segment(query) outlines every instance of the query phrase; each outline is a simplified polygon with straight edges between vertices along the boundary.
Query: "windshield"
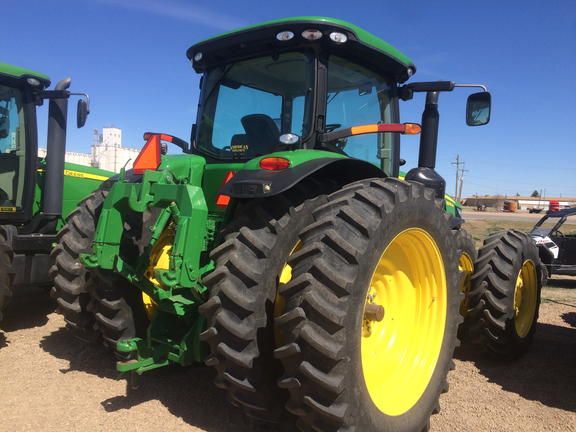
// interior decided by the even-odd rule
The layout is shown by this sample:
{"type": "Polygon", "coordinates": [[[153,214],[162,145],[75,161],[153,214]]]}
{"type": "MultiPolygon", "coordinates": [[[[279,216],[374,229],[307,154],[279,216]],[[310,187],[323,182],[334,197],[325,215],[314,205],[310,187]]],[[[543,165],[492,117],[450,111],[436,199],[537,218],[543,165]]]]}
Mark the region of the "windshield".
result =
{"type": "Polygon", "coordinates": [[[25,110],[20,91],[10,87],[0,85],[0,211],[7,212],[15,211],[21,208],[22,204],[24,185],[24,177],[26,164],[25,151],[25,110]]]}
{"type": "Polygon", "coordinates": [[[554,228],[544,227],[539,227],[532,229],[532,231],[530,233],[531,235],[536,236],[545,237],[550,235],[553,229],[554,228]]]}
{"type": "MultiPolygon", "coordinates": [[[[390,93],[390,87],[386,78],[360,65],[336,56],[330,56],[328,70],[328,90],[326,123],[328,131],[355,126],[380,123],[394,123],[394,118],[390,93]]],[[[348,156],[358,158],[375,164],[382,168],[389,176],[392,171],[393,155],[393,147],[397,141],[396,134],[386,133],[353,136],[338,140],[334,145],[345,152],[348,156]]]]}
{"type": "Polygon", "coordinates": [[[198,118],[198,136],[196,148],[220,158],[250,158],[267,153],[278,143],[280,134],[292,133],[304,138],[310,133],[313,92],[313,71],[311,58],[304,52],[282,53],[274,57],[268,56],[239,62],[211,70],[205,75],[198,118]]]}

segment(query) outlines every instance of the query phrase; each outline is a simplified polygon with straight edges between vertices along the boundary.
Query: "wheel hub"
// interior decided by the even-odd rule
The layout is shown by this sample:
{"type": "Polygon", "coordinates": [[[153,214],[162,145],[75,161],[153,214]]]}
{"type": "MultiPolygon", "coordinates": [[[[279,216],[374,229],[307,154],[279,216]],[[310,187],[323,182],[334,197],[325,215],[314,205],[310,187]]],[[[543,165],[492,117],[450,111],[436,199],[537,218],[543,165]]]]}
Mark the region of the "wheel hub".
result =
{"type": "Polygon", "coordinates": [[[537,304],[538,282],[536,267],[532,260],[526,260],[523,264],[518,274],[515,287],[514,298],[514,322],[518,336],[522,338],[526,337],[531,329],[535,314],[537,304]]]}
{"type": "MultiPolygon", "coordinates": [[[[152,248],[150,255],[150,264],[144,273],[144,276],[157,286],[161,288],[161,284],[155,279],[155,271],[159,269],[165,270],[169,269],[169,262],[174,240],[175,227],[171,224],[162,233],[152,248]]],[[[151,322],[155,314],[158,304],[149,296],[146,293],[142,292],[142,300],[145,307],[146,314],[151,322]]]]}
{"type": "Polygon", "coordinates": [[[464,299],[461,303],[460,308],[460,315],[464,317],[468,314],[467,313],[469,302],[469,295],[471,288],[471,278],[473,273],[474,267],[472,259],[467,253],[463,253],[459,260],[459,270],[465,272],[464,276],[461,281],[460,287],[460,291],[465,295],[464,299]]]}

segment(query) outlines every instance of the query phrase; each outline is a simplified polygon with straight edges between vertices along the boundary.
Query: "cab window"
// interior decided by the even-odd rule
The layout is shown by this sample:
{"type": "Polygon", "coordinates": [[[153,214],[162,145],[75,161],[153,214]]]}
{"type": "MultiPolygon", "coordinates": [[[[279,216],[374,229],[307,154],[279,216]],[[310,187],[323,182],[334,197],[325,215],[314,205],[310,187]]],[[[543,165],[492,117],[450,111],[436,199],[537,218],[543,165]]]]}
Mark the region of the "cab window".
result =
{"type": "MultiPolygon", "coordinates": [[[[387,78],[360,65],[336,56],[331,56],[328,65],[328,88],[326,122],[326,130],[330,131],[355,126],[380,123],[390,123],[394,122],[390,87],[387,78]]],[[[392,159],[393,135],[389,133],[379,133],[354,136],[339,140],[335,145],[351,157],[362,159],[377,165],[390,175],[392,159]]]]}
{"type": "Polygon", "coordinates": [[[23,196],[25,167],[26,160],[25,155],[25,112],[21,94],[19,90],[9,87],[0,85],[0,207],[14,210],[21,209],[23,196]]]}
{"type": "Polygon", "coordinates": [[[277,57],[269,56],[246,60],[215,68],[205,75],[198,120],[198,136],[196,148],[219,158],[241,159],[249,158],[268,153],[275,145],[279,144],[279,135],[287,133],[295,133],[303,138],[309,134],[313,99],[312,84],[312,67],[313,63],[305,52],[280,53],[277,57]]]}

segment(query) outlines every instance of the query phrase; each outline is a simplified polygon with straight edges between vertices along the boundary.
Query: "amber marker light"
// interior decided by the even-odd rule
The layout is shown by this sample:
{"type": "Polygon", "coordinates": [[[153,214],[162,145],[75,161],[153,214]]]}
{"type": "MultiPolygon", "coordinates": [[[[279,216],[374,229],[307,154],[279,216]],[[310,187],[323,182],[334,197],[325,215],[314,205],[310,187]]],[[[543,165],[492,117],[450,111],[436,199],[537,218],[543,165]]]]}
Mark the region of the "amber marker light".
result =
{"type": "Polygon", "coordinates": [[[157,134],[148,132],[144,134],[144,138],[145,140],[149,140],[152,136],[156,135],[160,137],[160,140],[165,141],[172,143],[174,138],[170,135],[162,134],[157,134]]]}
{"type": "Polygon", "coordinates": [[[286,169],[290,166],[291,162],[285,158],[277,157],[269,157],[261,160],[259,164],[260,168],[271,171],[278,171],[286,169]]]}
{"type": "Polygon", "coordinates": [[[419,124],[411,123],[405,123],[405,131],[404,133],[408,135],[415,135],[420,134],[421,130],[421,126],[419,124]]]}

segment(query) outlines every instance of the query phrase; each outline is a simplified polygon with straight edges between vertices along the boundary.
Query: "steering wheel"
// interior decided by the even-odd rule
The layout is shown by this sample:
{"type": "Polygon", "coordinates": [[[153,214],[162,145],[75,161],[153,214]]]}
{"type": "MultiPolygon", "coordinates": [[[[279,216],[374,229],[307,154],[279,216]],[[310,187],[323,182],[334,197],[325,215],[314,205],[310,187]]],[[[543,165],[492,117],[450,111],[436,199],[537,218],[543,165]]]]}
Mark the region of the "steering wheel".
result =
{"type": "Polygon", "coordinates": [[[561,232],[558,230],[555,231],[555,232],[557,236],[561,237],[565,237],[565,235],[561,232]]]}
{"type": "Polygon", "coordinates": [[[325,129],[326,133],[332,132],[333,131],[341,127],[341,124],[327,124],[326,126],[325,124],[325,129]]]}

